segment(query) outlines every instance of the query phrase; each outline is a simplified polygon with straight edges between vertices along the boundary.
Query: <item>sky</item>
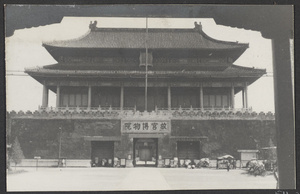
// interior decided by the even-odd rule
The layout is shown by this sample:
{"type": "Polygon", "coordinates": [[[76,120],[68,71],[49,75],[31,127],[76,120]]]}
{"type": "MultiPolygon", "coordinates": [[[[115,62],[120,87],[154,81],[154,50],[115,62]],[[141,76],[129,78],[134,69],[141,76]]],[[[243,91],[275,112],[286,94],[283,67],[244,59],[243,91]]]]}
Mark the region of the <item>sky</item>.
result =
{"type": "MultiPolygon", "coordinates": [[[[42,102],[42,93],[43,89],[41,84],[23,72],[27,68],[55,64],[56,62],[46,50],[42,46],[42,42],[46,42],[58,40],[65,40],[77,38],[85,35],[88,31],[90,21],[97,21],[97,27],[135,28],[146,28],[146,18],[140,18],[85,17],[64,17],[60,23],[26,29],[16,30],[13,36],[6,38],[5,43],[6,71],[6,93],[7,111],[36,111],[42,102]]],[[[201,22],[203,31],[212,38],[227,41],[237,41],[241,43],[249,43],[249,47],[234,64],[246,67],[250,67],[266,69],[268,75],[262,77],[248,87],[248,105],[256,112],[274,112],[274,90],[273,79],[272,56],[272,47],[271,40],[263,38],[260,32],[229,27],[216,24],[213,19],[185,18],[148,18],[148,28],[194,28],[194,21],[201,22]]],[[[242,108],[242,95],[241,92],[235,96],[236,108],[242,108]]],[[[55,107],[55,103],[56,95],[50,91],[49,94],[49,106],[55,107]]]]}

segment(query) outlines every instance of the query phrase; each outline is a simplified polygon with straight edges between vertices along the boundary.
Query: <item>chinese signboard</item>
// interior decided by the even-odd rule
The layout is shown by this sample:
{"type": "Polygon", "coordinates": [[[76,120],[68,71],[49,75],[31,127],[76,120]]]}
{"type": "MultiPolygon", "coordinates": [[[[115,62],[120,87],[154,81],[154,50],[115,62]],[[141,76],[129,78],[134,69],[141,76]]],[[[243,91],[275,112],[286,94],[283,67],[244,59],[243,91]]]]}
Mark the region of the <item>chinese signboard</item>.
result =
{"type": "Polygon", "coordinates": [[[122,124],[122,132],[127,133],[161,133],[168,132],[170,131],[169,126],[169,122],[167,121],[127,121],[123,121],[122,124]]]}

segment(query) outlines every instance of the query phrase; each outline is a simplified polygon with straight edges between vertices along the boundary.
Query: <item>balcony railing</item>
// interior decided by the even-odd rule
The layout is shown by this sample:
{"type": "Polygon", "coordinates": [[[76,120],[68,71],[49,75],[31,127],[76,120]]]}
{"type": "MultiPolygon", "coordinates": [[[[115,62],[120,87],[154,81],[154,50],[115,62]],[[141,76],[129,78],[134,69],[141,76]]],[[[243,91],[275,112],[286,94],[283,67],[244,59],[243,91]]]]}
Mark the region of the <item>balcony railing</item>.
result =
{"type": "Polygon", "coordinates": [[[215,107],[207,108],[192,108],[194,107],[186,108],[180,108],[182,107],[174,108],[156,108],[152,112],[144,111],[139,111],[134,107],[122,107],[124,108],[116,107],[109,107],[89,107],[91,108],[85,107],[39,107],[38,112],[40,113],[44,113],[64,115],[70,115],[74,116],[78,115],[96,117],[108,117],[131,118],[154,118],[158,119],[162,118],[166,119],[167,118],[197,118],[203,117],[201,118],[214,117],[236,117],[236,116],[240,117],[258,115],[252,112],[252,108],[232,108],[228,107],[220,108],[215,107]]]}
{"type": "MultiPolygon", "coordinates": [[[[122,107],[124,108],[116,107],[110,107],[112,106],[104,107],[53,107],[43,107],[39,106],[38,110],[39,112],[44,111],[48,112],[52,111],[57,112],[97,112],[113,112],[124,113],[128,112],[149,113],[148,111],[142,111],[142,112],[137,110],[136,107],[122,107]]],[[[235,108],[225,107],[219,108],[221,107],[197,108],[192,108],[194,107],[186,108],[180,108],[182,107],[174,108],[175,107],[169,108],[157,108],[156,106],[155,110],[151,111],[152,112],[164,112],[169,114],[173,114],[175,112],[185,112],[183,111],[189,112],[193,111],[194,112],[200,112],[198,111],[205,112],[234,112],[232,113],[240,112],[242,113],[247,112],[251,113],[252,111],[252,107],[248,108],[235,108]]]]}

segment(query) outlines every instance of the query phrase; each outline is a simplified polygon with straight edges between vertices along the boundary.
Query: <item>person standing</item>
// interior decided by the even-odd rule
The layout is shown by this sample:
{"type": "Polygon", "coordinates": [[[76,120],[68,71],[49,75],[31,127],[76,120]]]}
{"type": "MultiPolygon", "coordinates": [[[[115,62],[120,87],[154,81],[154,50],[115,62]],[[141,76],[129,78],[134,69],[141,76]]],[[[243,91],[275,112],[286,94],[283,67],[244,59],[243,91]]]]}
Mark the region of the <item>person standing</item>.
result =
{"type": "Polygon", "coordinates": [[[236,169],[236,160],[234,159],[232,163],[233,167],[233,169],[236,169]]]}
{"type": "Polygon", "coordinates": [[[230,163],[231,162],[227,161],[227,169],[228,173],[230,169],[230,163]]]}

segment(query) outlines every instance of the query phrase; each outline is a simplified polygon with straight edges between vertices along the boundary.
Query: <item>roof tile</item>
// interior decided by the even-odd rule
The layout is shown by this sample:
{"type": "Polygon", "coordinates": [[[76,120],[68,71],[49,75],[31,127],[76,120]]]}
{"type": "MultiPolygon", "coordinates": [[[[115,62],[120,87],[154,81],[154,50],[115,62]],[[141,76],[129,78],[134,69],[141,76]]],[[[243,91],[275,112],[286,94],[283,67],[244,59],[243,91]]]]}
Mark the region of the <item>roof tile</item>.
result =
{"type": "MultiPolygon", "coordinates": [[[[138,49],[145,48],[146,34],[146,29],[133,29],[125,28],[121,29],[117,28],[97,28],[96,30],[92,30],[84,36],[77,39],[44,43],[45,46],[63,47],[76,48],[131,48],[138,49]]],[[[248,47],[248,44],[243,44],[235,42],[220,41],[212,38],[205,34],[202,30],[190,29],[149,29],[148,35],[148,39],[147,43],[149,48],[163,48],[170,48],[207,49],[233,49],[242,48],[244,49],[248,47]]]]}

